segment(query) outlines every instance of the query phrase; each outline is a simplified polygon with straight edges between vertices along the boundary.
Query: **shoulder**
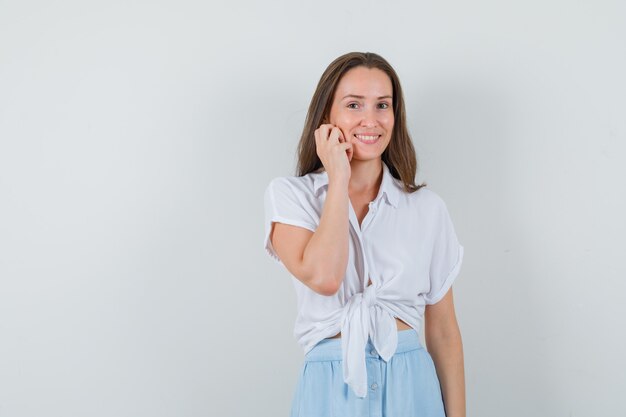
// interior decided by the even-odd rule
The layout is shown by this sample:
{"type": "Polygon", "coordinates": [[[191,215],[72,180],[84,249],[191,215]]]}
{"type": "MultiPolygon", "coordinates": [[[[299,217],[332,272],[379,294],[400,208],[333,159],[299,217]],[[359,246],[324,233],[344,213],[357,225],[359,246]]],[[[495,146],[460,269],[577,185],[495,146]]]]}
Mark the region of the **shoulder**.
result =
{"type": "Polygon", "coordinates": [[[305,175],[304,177],[290,176],[274,177],[269,183],[265,191],[264,199],[267,215],[272,218],[280,218],[284,222],[291,219],[291,224],[301,225],[315,231],[316,220],[319,218],[321,210],[320,200],[315,197],[313,193],[313,185],[311,179],[305,175]],[[292,223],[295,221],[299,223],[292,223]]]}
{"type": "Polygon", "coordinates": [[[265,193],[266,195],[271,193],[274,194],[284,195],[288,194],[293,196],[306,197],[313,195],[314,185],[314,181],[313,174],[309,174],[302,176],[281,176],[271,179],[266,188],[265,193]]]}
{"type": "Polygon", "coordinates": [[[416,191],[412,193],[405,193],[408,197],[409,201],[412,207],[418,208],[422,210],[426,210],[439,211],[446,208],[446,204],[442,197],[437,193],[429,188],[425,187],[422,187],[416,191]]]}

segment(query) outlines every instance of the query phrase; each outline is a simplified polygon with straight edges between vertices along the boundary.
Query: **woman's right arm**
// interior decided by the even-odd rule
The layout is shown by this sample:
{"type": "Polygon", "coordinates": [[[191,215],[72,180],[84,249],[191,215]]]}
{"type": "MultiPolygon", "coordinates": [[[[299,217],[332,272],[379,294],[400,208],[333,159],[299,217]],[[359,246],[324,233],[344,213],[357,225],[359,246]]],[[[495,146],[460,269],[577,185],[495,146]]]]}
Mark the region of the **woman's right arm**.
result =
{"type": "Polygon", "coordinates": [[[339,290],[347,269],[349,242],[349,199],[348,188],[351,170],[352,143],[343,139],[343,135],[339,128],[327,124],[319,127],[315,133],[317,152],[328,174],[329,179],[328,188],[319,224],[315,232],[296,226],[275,222],[270,236],[273,247],[287,269],[297,278],[314,291],[323,295],[333,295],[339,290]]]}
{"type": "Polygon", "coordinates": [[[323,295],[333,295],[338,291],[346,272],[348,257],[348,239],[349,235],[348,208],[349,201],[347,181],[337,180],[329,182],[328,189],[319,225],[315,232],[301,227],[275,222],[270,237],[274,249],[287,269],[297,278],[314,291],[323,295]]]}

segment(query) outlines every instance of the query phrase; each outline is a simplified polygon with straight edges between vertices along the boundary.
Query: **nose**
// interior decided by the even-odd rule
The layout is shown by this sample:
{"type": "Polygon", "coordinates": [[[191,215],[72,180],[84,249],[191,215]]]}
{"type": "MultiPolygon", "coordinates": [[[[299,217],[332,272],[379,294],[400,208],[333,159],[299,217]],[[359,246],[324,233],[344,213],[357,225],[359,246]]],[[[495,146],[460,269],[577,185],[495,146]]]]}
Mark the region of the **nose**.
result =
{"type": "Polygon", "coordinates": [[[361,121],[361,125],[365,127],[374,127],[378,125],[375,109],[371,108],[368,108],[368,109],[364,111],[362,120],[361,121]]]}

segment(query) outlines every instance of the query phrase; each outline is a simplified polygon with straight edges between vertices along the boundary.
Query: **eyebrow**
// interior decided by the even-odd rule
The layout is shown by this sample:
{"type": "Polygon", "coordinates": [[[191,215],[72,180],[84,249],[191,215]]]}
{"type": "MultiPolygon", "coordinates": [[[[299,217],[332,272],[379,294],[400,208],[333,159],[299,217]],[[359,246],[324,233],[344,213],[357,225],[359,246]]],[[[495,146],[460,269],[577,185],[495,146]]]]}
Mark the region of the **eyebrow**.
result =
{"type": "MultiPolygon", "coordinates": [[[[340,100],[343,100],[350,97],[359,99],[363,99],[366,97],[359,95],[350,94],[345,96],[340,100]]],[[[393,97],[389,95],[385,95],[387,96],[382,96],[378,97],[379,101],[381,99],[389,98],[390,99],[393,97]]]]}

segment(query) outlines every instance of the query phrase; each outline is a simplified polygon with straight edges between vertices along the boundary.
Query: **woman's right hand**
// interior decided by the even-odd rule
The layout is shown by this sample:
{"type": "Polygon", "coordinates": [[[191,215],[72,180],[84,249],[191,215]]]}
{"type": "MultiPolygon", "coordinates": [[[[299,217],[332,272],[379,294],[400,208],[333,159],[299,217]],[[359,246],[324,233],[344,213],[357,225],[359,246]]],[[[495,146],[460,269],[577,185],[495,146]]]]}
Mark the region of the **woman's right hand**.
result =
{"type": "Polygon", "coordinates": [[[353,153],[353,145],[351,141],[345,139],[342,131],[336,126],[332,124],[322,124],[314,133],[316,144],[316,152],[328,174],[329,178],[342,178],[349,181],[351,173],[351,168],[350,163],[353,153]]]}

